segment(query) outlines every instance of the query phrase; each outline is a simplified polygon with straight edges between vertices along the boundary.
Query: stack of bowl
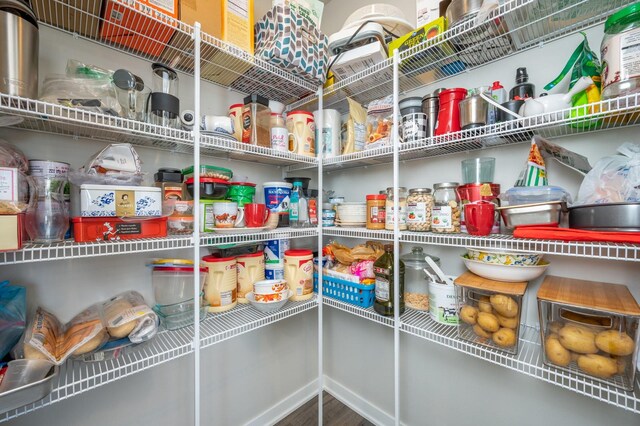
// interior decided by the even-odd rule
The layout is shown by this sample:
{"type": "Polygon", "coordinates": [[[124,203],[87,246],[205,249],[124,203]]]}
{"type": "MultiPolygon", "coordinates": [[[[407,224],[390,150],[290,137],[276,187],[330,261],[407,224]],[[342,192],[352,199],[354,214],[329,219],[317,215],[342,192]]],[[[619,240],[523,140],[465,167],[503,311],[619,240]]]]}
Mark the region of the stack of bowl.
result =
{"type": "Polygon", "coordinates": [[[285,280],[278,279],[274,280],[264,280],[258,281],[253,284],[253,291],[246,294],[246,298],[250,303],[254,307],[261,312],[265,313],[269,313],[277,311],[283,307],[292,295],[285,280]]]}
{"type": "Polygon", "coordinates": [[[342,203],[337,206],[337,212],[335,222],[336,225],[350,227],[361,227],[366,225],[366,203],[358,202],[348,202],[346,203],[342,203]]]}

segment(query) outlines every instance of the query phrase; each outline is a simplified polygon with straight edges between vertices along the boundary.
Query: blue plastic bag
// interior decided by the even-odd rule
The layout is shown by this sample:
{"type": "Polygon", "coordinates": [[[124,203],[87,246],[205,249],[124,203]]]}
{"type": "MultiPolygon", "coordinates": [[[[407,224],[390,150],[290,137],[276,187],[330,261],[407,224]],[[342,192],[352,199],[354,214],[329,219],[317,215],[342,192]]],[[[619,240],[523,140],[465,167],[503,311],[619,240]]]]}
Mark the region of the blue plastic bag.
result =
{"type": "Polygon", "coordinates": [[[19,340],[24,331],[26,324],[26,288],[19,286],[15,286],[9,285],[9,281],[0,282],[0,359],[4,358],[7,354],[19,340]]]}

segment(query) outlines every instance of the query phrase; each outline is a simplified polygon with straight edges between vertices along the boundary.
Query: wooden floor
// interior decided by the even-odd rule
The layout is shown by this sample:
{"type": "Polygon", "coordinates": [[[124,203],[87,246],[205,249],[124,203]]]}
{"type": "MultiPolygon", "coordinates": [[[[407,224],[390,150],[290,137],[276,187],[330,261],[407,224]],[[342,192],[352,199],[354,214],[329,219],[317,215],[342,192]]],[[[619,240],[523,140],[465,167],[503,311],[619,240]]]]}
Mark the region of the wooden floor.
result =
{"type": "MultiPolygon", "coordinates": [[[[323,397],[323,426],[372,426],[374,425],[353,411],[325,391],[323,397]]],[[[274,426],[297,426],[318,425],[318,398],[316,397],[309,401],[285,418],[274,426]]]]}

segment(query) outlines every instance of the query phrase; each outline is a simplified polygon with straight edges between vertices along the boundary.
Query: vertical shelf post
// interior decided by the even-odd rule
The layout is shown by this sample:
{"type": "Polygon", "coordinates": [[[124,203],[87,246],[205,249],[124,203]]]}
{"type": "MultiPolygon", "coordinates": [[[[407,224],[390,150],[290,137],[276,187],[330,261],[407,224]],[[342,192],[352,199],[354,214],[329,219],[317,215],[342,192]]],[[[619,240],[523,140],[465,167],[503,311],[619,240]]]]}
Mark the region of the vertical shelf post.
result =
{"type": "Polygon", "coordinates": [[[318,196],[316,208],[318,219],[318,291],[317,296],[318,308],[318,425],[323,425],[323,391],[324,387],[323,374],[323,290],[322,286],[323,280],[322,260],[323,240],[322,215],[321,217],[323,198],[323,154],[324,150],[323,127],[323,87],[320,86],[317,93],[318,99],[318,123],[316,123],[316,140],[318,167],[318,196]]]}
{"type": "MultiPolygon", "coordinates": [[[[193,275],[194,295],[194,332],[193,340],[194,360],[194,426],[200,426],[200,302],[200,276],[199,272],[200,258],[200,208],[193,208],[194,222],[193,240],[194,271],[193,275]]],[[[200,197],[200,123],[201,119],[200,96],[200,58],[201,26],[199,22],[195,22],[194,29],[194,102],[195,120],[193,137],[194,175],[193,193],[196,206],[200,197]]]]}
{"type": "Polygon", "coordinates": [[[399,176],[399,108],[399,76],[398,72],[399,56],[399,51],[395,49],[393,59],[393,122],[392,131],[393,137],[392,141],[393,147],[393,182],[394,206],[392,216],[394,219],[393,242],[394,248],[394,277],[393,300],[394,322],[394,387],[394,422],[396,426],[399,425],[400,404],[399,391],[399,345],[400,317],[399,260],[400,252],[399,248],[400,226],[400,217],[399,176]]]}

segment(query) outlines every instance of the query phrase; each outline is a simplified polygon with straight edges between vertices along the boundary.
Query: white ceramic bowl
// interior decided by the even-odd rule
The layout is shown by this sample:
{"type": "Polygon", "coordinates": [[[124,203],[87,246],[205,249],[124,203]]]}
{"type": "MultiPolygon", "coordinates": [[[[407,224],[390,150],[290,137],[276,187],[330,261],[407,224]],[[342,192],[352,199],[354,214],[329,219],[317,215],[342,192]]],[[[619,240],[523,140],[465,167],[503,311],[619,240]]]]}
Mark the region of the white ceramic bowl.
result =
{"type": "Polygon", "coordinates": [[[282,300],[273,302],[257,302],[254,298],[253,292],[247,293],[245,297],[254,308],[263,313],[270,313],[275,312],[281,309],[288,301],[289,297],[293,296],[293,292],[289,290],[286,298],[282,300]]]}
{"type": "Polygon", "coordinates": [[[524,253],[504,252],[483,250],[467,249],[468,258],[486,263],[510,266],[514,265],[519,266],[533,266],[538,264],[543,257],[543,254],[531,253],[524,253]]]}
{"type": "Polygon", "coordinates": [[[273,280],[264,280],[258,281],[253,284],[253,293],[263,295],[269,295],[278,294],[287,289],[287,284],[285,280],[279,279],[273,280]]]}
{"type": "Polygon", "coordinates": [[[508,265],[492,264],[470,259],[466,255],[462,255],[465,266],[472,272],[479,276],[497,281],[506,282],[511,282],[530,281],[539,277],[545,272],[549,265],[548,263],[543,261],[541,264],[532,266],[508,265]]]}

